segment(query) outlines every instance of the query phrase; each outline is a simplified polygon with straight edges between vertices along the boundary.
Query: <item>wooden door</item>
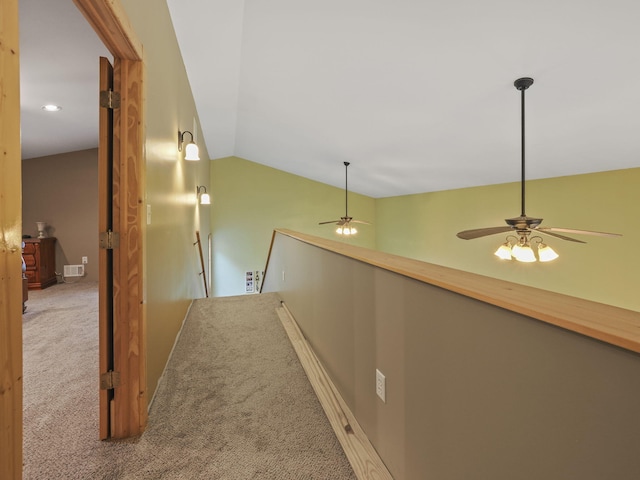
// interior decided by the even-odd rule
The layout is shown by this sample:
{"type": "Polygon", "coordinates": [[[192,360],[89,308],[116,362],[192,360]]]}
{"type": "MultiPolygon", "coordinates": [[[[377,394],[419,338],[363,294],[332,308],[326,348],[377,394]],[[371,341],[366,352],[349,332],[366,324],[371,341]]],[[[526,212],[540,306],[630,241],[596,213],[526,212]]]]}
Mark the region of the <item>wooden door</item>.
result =
{"type": "MultiPolygon", "coordinates": [[[[114,372],[113,329],[113,249],[99,248],[99,358],[100,392],[99,396],[100,424],[100,439],[108,439],[111,435],[111,413],[114,396],[113,381],[116,377],[110,372],[114,372]]],[[[108,99],[108,93],[102,92],[113,92],[113,67],[107,58],[101,57],[99,66],[100,70],[100,86],[99,141],[98,156],[99,196],[98,235],[113,231],[114,204],[113,199],[113,167],[114,163],[113,134],[113,121],[114,109],[103,106],[108,99]]]]}
{"type": "Polygon", "coordinates": [[[100,438],[124,438],[141,433],[145,428],[147,416],[145,338],[142,292],[141,193],[142,132],[141,128],[142,78],[142,63],[116,57],[112,68],[107,59],[101,59],[101,90],[99,158],[100,208],[99,218],[100,252],[99,256],[100,274],[100,438]]]}

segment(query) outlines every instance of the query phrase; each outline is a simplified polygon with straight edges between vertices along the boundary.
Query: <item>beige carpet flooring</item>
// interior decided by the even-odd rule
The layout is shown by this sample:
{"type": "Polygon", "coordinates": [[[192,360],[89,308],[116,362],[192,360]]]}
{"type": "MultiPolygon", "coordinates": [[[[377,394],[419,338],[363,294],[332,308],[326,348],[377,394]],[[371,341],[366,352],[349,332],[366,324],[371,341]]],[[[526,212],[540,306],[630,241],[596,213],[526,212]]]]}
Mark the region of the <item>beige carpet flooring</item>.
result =
{"type": "Polygon", "coordinates": [[[252,295],[198,300],[194,302],[161,383],[151,410],[148,428],[140,438],[119,442],[98,441],[97,348],[97,285],[85,282],[59,284],[42,291],[31,291],[24,319],[24,479],[31,479],[337,479],[356,479],[354,474],[334,434],[275,313],[280,301],[275,294],[252,295]]]}

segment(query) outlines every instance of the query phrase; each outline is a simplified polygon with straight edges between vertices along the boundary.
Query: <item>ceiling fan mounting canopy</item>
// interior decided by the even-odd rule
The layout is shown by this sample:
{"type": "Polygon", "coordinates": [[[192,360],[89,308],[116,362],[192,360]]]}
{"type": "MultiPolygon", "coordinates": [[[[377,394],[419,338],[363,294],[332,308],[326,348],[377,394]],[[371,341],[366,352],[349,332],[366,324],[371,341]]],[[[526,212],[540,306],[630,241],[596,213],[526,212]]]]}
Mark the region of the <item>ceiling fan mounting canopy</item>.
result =
{"type": "Polygon", "coordinates": [[[538,218],[534,218],[526,216],[520,216],[512,218],[508,219],[505,219],[505,222],[512,227],[517,230],[524,230],[533,228],[537,228],[542,222],[543,219],[538,218]]]}
{"type": "Polygon", "coordinates": [[[534,82],[533,78],[527,77],[523,77],[514,81],[514,86],[519,90],[525,90],[529,88],[534,82]]]}

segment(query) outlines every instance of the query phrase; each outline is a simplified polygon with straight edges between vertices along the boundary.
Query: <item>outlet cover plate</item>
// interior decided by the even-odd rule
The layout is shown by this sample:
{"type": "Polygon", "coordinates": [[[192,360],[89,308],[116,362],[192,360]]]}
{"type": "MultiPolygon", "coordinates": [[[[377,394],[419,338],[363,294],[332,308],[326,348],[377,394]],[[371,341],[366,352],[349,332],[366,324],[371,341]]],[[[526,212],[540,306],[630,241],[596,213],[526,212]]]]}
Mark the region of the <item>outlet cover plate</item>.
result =
{"type": "Polygon", "coordinates": [[[376,393],[379,398],[386,404],[386,379],[384,375],[376,368],[376,393]]]}

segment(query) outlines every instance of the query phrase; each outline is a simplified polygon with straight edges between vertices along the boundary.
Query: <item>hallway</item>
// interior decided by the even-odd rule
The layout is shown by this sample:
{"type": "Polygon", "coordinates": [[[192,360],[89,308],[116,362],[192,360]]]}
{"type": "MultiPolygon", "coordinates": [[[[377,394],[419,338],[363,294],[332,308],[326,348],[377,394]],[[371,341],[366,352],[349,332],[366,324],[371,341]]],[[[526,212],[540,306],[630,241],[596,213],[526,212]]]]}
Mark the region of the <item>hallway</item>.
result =
{"type": "Polygon", "coordinates": [[[97,384],[97,355],[93,346],[97,317],[93,310],[97,301],[97,290],[86,284],[60,284],[31,296],[25,318],[25,479],[61,478],[96,479],[194,479],[351,479],[355,477],[275,312],[280,303],[276,294],[253,295],[196,300],[188,315],[151,407],[148,428],[140,438],[117,442],[100,442],[97,438],[97,394],[87,383],[97,384]],[[88,392],[79,400],[65,399],[73,385],[88,392]],[[71,337],[79,338],[86,348],[70,349],[71,337]],[[42,308],[55,296],[57,307],[42,308]],[[68,363],[53,368],[54,360],[68,363]],[[42,337],[51,334],[50,342],[42,337]]]}

